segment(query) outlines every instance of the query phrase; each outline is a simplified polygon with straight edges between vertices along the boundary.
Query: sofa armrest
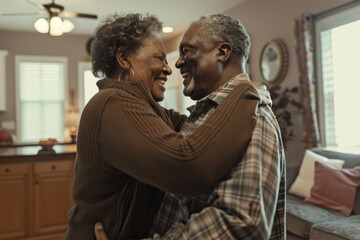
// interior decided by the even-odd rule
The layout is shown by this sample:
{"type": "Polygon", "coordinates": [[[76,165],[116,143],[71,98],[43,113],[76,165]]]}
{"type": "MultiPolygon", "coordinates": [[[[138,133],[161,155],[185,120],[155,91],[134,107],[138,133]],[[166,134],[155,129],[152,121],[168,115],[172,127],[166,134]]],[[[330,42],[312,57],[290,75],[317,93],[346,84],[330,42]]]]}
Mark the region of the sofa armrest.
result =
{"type": "Polygon", "coordinates": [[[343,153],[341,152],[334,151],[324,148],[312,148],[311,151],[315,153],[330,159],[340,159],[345,161],[345,163],[343,166],[343,168],[353,168],[357,166],[360,166],[360,154],[343,153]]]}

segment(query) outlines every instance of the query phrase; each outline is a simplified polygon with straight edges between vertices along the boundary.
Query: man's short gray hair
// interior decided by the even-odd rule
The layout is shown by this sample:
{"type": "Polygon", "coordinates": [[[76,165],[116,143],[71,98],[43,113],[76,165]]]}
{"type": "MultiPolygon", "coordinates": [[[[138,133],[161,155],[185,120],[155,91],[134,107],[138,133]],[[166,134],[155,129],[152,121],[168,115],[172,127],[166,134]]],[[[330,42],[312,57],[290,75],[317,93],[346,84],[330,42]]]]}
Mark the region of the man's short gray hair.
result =
{"type": "Polygon", "coordinates": [[[246,62],[249,56],[251,43],[250,37],[247,32],[245,28],[240,21],[229,16],[222,14],[211,14],[213,15],[204,16],[199,19],[191,24],[191,26],[199,24],[203,24],[199,30],[199,34],[206,39],[207,39],[212,43],[216,45],[222,42],[228,42],[232,47],[233,54],[240,59],[244,57],[246,62]]]}

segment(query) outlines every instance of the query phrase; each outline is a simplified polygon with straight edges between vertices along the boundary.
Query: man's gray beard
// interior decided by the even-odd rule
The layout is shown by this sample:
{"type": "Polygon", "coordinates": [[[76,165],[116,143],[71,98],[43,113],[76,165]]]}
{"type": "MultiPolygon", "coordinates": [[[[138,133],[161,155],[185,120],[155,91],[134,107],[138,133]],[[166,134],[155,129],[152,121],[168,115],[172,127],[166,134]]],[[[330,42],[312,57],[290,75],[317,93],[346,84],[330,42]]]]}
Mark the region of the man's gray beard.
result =
{"type": "Polygon", "coordinates": [[[191,96],[192,92],[193,92],[195,83],[193,77],[190,82],[186,87],[185,85],[183,92],[185,96],[191,96]]]}

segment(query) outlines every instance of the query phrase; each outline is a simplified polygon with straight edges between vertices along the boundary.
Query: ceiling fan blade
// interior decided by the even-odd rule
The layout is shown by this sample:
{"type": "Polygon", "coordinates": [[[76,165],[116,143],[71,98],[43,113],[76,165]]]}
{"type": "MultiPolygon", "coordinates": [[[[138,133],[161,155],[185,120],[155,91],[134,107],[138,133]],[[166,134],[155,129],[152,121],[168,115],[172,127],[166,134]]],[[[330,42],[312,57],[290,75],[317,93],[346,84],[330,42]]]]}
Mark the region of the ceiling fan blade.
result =
{"type": "Polygon", "coordinates": [[[38,12],[39,13],[8,13],[0,14],[2,16],[38,16],[42,15],[42,14],[38,12]]]}
{"type": "Polygon", "coordinates": [[[33,5],[42,10],[47,11],[47,9],[42,5],[36,3],[30,0],[25,0],[28,2],[33,5]]]}
{"type": "Polygon", "coordinates": [[[78,18],[76,17],[84,18],[88,18],[97,19],[97,15],[91,14],[79,13],[75,12],[63,11],[58,15],[62,15],[68,18],[78,18]]]}

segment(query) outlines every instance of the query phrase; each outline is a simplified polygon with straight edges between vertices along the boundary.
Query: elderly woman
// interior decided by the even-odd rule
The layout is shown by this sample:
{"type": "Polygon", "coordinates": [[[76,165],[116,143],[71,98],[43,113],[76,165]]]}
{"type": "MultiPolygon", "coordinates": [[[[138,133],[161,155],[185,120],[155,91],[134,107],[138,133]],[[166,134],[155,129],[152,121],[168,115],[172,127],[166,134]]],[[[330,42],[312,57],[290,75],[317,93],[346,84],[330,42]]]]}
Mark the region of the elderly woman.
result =
{"type": "Polygon", "coordinates": [[[150,15],[130,14],[123,16],[113,15],[97,30],[92,51],[93,73],[98,76],[105,74],[106,78],[97,83],[100,90],[89,102],[83,112],[79,128],[73,190],[73,198],[75,205],[69,214],[69,229],[64,239],[94,239],[94,224],[99,221],[103,223],[110,239],[135,239],[146,237],[154,216],[161,202],[164,190],[179,195],[197,195],[204,192],[228,171],[249,142],[254,124],[254,115],[259,99],[257,93],[248,89],[240,89],[229,95],[209,119],[186,138],[178,133],[187,117],[163,108],[156,102],[163,99],[165,90],[164,85],[171,70],[167,63],[164,46],[159,36],[161,24],[156,17],[150,15]],[[239,130],[228,127],[237,125],[246,130],[239,134],[239,130]]]}

